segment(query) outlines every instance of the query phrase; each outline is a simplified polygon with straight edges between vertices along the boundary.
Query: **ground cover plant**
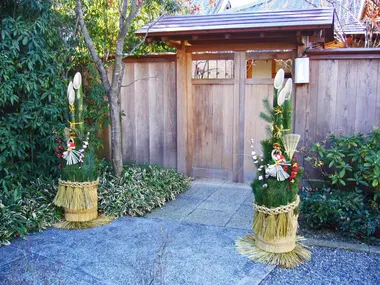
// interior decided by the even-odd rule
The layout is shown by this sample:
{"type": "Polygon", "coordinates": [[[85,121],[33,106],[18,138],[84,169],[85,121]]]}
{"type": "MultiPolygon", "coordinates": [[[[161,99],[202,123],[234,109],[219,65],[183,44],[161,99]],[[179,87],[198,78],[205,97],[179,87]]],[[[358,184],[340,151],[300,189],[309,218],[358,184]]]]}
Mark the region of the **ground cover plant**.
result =
{"type": "Polygon", "coordinates": [[[380,134],[379,129],[374,129],[368,134],[355,134],[348,136],[340,136],[330,135],[323,141],[314,144],[306,160],[310,162],[314,168],[319,170],[324,179],[316,191],[303,191],[302,219],[305,225],[314,228],[327,228],[339,230],[358,238],[373,242],[380,238],[380,134]]]}
{"type": "Polygon", "coordinates": [[[108,215],[117,217],[125,215],[136,216],[142,216],[155,208],[163,205],[169,200],[175,199],[176,196],[187,189],[190,184],[191,179],[179,173],[172,169],[165,169],[157,166],[145,165],[146,166],[133,165],[125,167],[121,177],[116,176],[109,165],[103,165],[102,168],[98,190],[99,202],[99,209],[108,215]]]}
{"type": "MultiPolygon", "coordinates": [[[[165,169],[157,166],[143,165],[145,166],[133,165],[125,166],[122,177],[117,177],[114,173],[112,167],[108,163],[102,162],[100,168],[99,177],[100,177],[98,193],[99,197],[98,206],[101,212],[111,216],[118,217],[126,215],[135,216],[142,216],[151,211],[156,207],[164,205],[166,201],[174,199],[180,193],[186,191],[190,183],[191,179],[179,173],[172,169],[165,169]]],[[[62,218],[62,210],[54,206],[53,200],[57,192],[58,185],[56,180],[37,179],[28,186],[18,186],[13,192],[0,192],[0,245],[9,244],[10,240],[16,237],[25,237],[29,232],[44,229],[62,218]]]]}

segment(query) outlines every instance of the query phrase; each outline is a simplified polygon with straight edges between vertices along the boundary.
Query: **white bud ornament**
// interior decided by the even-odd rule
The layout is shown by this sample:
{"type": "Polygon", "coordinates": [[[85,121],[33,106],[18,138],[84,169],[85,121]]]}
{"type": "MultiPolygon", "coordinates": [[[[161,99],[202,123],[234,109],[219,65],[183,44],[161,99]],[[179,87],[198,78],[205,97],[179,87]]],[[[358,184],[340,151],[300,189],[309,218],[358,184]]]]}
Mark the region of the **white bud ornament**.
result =
{"type": "Polygon", "coordinates": [[[81,87],[82,83],[82,77],[80,72],[77,72],[74,77],[73,81],[72,85],[73,83],[73,88],[75,89],[79,89],[81,87]]]}
{"type": "Polygon", "coordinates": [[[75,96],[75,92],[73,88],[73,84],[70,80],[70,82],[67,89],[67,95],[69,104],[72,105],[74,104],[75,96]]]}
{"type": "Polygon", "coordinates": [[[283,69],[280,69],[276,74],[274,81],[274,87],[278,90],[279,90],[283,87],[284,81],[284,77],[285,73],[283,69]]]}

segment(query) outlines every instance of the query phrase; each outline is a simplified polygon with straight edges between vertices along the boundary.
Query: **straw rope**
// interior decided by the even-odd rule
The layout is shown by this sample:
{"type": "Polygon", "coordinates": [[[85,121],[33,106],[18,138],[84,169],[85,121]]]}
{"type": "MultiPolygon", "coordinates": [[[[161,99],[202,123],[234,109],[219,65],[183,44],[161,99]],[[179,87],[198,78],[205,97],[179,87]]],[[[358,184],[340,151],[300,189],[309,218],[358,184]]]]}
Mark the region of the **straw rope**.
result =
{"type": "Polygon", "coordinates": [[[60,186],[77,187],[90,187],[97,186],[99,183],[99,179],[95,180],[97,181],[85,182],[78,182],[66,181],[59,179],[59,184],[60,186]]]}
{"type": "Polygon", "coordinates": [[[254,201],[253,205],[256,211],[269,215],[276,215],[280,214],[287,213],[293,210],[299,206],[300,200],[299,196],[297,194],[296,200],[293,202],[284,206],[280,206],[275,208],[266,208],[268,207],[257,205],[254,201]]]}

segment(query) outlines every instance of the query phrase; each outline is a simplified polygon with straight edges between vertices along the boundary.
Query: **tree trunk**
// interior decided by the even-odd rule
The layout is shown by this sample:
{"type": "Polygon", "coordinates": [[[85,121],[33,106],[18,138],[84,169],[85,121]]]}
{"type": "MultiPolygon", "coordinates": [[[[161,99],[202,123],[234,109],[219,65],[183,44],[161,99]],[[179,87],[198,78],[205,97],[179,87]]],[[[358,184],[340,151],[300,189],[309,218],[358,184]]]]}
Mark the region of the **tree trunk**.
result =
{"type": "Polygon", "coordinates": [[[109,99],[110,108],[111,126],[111,157],[116,176],[120,177],[123,169],[122,152],[121,127],[121,123],[120,108],[118,100],[119,94],[112,94],[114,90],[110,90],[109,99]]]}

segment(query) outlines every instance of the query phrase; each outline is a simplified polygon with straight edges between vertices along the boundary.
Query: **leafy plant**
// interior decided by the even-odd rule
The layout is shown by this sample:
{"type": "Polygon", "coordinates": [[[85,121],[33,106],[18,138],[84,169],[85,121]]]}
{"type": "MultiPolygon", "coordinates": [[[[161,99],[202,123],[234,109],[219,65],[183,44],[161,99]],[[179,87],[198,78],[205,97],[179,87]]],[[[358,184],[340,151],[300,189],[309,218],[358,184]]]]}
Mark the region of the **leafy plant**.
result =
{"type": "Polygon", "coordinates": [[[58,28],[60,16],[52,10],[50,1],[44,1],[38,4],[33,1],[10,1],[10,9],[7,5],[1,13],[0,54],[0,135],[1,139],[0,150],[0,178],[2,187],[8,189],[12,188],[13,183],[24,183],[41,175],[47,176],[57,172],[56,164],[57,160],[53,155],[55,131],[62,125],[64,120],[62,114],[65,89],[63,77],[67,59],[67,51],[60,37],[58,28]]]}
{"type": "Polygon", "coordinates": [[[320,169],[321,172],[333,186],[345,191],[353,191],[360,188],[376,202],[380,197],[380,130],[374,129],[368,134],[354,134],[350,136],[346,136],[338,137],[334,135],[330,135],[325,141],[316,143],[311,147],[311,151],[306,160],[310,162],[314,168],[320,169]]]}
{"type": "Polygon", "coordinates": [[[26,187],[19,184],[11,191],[0,191],[0,245],[9,244],[9,240],[15,237],[24,237],[31,231],[40,230],[45,228],[60,219],[61,213],[53,204],[52,201],[56,193],[57,189],[55,182],[50,179],[37,179],[26,187]]]}
{"type": "Polygon", "coordinates": [[[372,242],[379,241],[380,235],[380,206],[376,203],[366,201],[366,197],[360,192],[347,192],[327,188],[314,192],[302,191],[301,217],[302,225],[306,227],[317,229],[326,228],[340,231],[348,234],[354,237],[366,240],[372,242]]]}
{"type": "Polygon", "coordinates": [[[151,211],[155,207],[164,205],[166,201],[175,199],[176,196],[187,189],[190,183],[190,179],[172,169],[164,169],[157,166],[144,166],[132,165],[125,168],[121,177],[114,175],[110,167],[103,165],[102,175],[100,177],[100,181],[98,189],[99,203],[99,209],[108,215],[115,216],[121,216],[125,215],[136,216],[142,216],[146,213],[151,211]]]}

